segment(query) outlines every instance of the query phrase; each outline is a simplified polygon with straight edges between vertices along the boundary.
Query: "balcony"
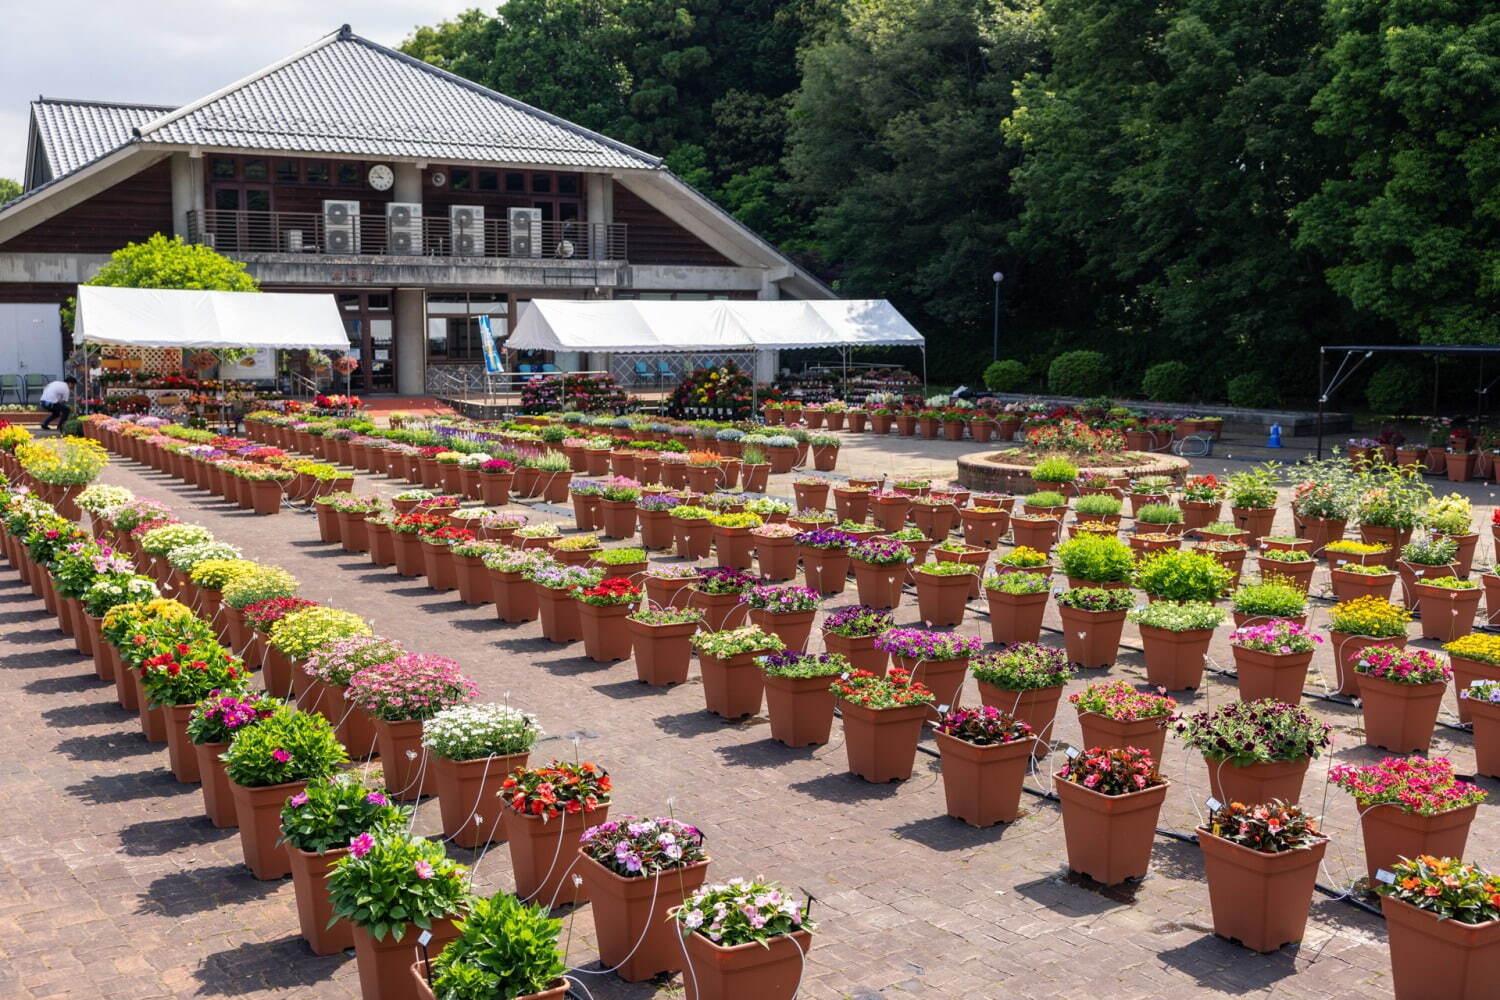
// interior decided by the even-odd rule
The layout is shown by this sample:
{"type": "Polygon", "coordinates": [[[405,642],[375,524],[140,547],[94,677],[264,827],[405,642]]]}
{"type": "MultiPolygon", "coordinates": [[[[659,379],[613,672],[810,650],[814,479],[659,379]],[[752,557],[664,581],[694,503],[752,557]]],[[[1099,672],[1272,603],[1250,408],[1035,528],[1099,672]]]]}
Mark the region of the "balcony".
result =
{"type": "Polygon", "coordinates": [[[404,226],[380,215],[351,216],[343,225],[331,224],[322,213],[211,210],[188,212],[188,239],[231,255],[315,255],[349,257],[484,258],[540,266],[570,262],[622,262],[626,260],[626,225],[575,221],[535,223],[513,227],[505,218],[488,218],[472,229],[456,226],[445,216],[425,216],[404,226]]]}

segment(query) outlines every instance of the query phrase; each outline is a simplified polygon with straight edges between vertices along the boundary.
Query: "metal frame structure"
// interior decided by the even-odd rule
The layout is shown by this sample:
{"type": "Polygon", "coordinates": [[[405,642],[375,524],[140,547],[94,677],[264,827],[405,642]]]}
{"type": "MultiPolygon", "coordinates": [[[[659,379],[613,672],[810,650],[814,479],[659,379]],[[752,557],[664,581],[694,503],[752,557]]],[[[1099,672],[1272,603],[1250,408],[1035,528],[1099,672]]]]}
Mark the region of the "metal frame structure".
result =
{"type": "MultiPolygon", "coordinates": [[[[1476,391],[1475,424],[1482,422],[1487,394],[1500,382],[1500,376],[1485,383],[1483,359],[1488,356],[1500,356],[1500,346],[1472,345],[1429,346],[1419,345],[1324,345],[1319,347],[1319,390],[1317,414],[1317,457],[1322,459],[1324,430],[1324,414],[1326,405],[1331,397],[1363,364],[1377,353],[1419,354],[1435,356],[1466,356],[1478,358],[1480,386],[1476,391]],[[1343,356],[1331,378],[1327,376],[1326,370],[1329,352],[1342,352],[1343,356]]],[[[1437,405],[1438,393],[1436,380],[1434,386],[1434,411],[1437,405]]]]}

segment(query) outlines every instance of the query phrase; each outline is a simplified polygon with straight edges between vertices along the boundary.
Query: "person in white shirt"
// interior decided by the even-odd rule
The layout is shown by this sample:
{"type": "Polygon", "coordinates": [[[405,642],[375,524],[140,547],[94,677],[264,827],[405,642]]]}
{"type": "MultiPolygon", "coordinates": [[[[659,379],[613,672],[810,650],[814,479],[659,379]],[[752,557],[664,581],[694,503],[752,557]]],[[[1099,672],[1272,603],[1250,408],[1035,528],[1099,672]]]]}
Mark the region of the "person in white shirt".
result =
{"type": "Polygon", "coordinates": [[[40,399],[41,409],[48,411],[50,415],[41,423],[41,429],[50,430],[49,425],[55,418],[59,432],[71,414],[71,409],[68,404],[71,394],[72,385],[76,385],[76,378],[69,376],[62,380],[55,380],[47,384],[42,391],[40,399]]]}

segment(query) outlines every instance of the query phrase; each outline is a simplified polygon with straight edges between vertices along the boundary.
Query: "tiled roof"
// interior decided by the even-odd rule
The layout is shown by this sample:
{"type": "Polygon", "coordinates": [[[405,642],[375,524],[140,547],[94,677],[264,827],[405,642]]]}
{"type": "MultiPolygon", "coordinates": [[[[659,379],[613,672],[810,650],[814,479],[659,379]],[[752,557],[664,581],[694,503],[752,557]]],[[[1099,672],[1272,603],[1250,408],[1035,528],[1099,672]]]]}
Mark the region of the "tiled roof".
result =
{"type": "Polygon", "coordinates": [[[589,168],[653,169],[661,165],[656,158],[343,30],[279,63],[141,128],[141,141],[369,157],[395,156],[589,168]]]}
{"type": "Polygon", "coordinates": [[[123,145],[132,138],[132,129],[147,124],[174,109],[166,106],[43,98],[33,102],[32,107],[42,151],[52,177],[60,177],[123,145]]]}

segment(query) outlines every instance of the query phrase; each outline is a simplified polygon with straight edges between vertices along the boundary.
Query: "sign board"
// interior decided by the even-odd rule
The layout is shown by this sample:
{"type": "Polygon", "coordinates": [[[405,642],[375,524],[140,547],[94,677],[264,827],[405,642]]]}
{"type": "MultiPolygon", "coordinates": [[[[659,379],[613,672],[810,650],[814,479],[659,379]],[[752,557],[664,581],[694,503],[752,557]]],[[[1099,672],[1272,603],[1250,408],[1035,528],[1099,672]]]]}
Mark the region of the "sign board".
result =
{"type": "Polygon", "coordinates": [[[499,374],[504,373],[505,369],[498,351],[490,316],[483,315],[478,317],[478,321],[486,372],[490,374],[499,374]]]}
{"type": "Polygon", "coordinates": [[[226,361],[221,363],[220,368],[221,377],[226,380],[273,380],[276,374],[276,359],[274,349],[260,348],[234,362],[226,361]]]}

